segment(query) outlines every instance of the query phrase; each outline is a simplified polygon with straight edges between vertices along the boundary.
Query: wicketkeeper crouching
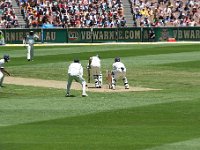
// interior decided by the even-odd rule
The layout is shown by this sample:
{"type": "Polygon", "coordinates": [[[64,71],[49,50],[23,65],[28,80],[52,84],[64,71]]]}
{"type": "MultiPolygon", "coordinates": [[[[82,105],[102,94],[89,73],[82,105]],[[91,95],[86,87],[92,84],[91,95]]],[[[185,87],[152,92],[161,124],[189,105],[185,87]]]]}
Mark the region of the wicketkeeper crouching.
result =
{"type": "Polygon", "coordinates": [[[115,61],[112,66],[113,68],[111,75],[112,73],[112,82],[111,89],[115,90],[116,88],[116,83],[118,79],[122,79],[124,83],[125,89],[129,89],[129,86],[128,81],[126,77],[126,69],[125,65],[121,62],[119,57],[117,57],[116,56],[115,61]]]}

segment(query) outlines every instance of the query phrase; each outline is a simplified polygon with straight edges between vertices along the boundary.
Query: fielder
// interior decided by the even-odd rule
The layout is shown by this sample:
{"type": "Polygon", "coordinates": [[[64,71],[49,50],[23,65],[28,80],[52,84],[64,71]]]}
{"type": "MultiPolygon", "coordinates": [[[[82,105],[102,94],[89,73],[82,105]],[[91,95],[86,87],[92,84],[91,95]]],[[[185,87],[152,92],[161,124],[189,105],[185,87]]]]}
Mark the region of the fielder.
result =
{"type": "Polygon", "coordinates": [[[34,54],[34,44],[36,39],[39,39],[39,36],[33,33],[35,32],[31,31],[30,31],[29,35],[27,35],[23,41],[23,45],[24,43],[27,47],[27,60],[29,61],[33,60],[34,54]]]}
{"type": "Polygon", "coordinates": [[[98,55],[90,57],[89,62],[87,67],[88,71],[88,81],[90,84],[90,76],[92,76],[95,81],[95,87],[97,88],[101,88],[102,84],[102,80],[101,65],[101,61],[98,55]]]}
{"type": "Polygon", "coordinates": [[[5,45],[5,43],[4,36],[2,31],[0,31],[0,45],[5,45]]]}
{"type": "Polygon", "coordinates": [[[1,58],[0,61],[0,89],[2,86],[5,75],[6,73],[9,77],[10,75],[10,73],[4,69],[3,65],[4,63],[9,61],[10,59],[9,55],[4,55],[2,60],[1,58]]]}
{"type": "Polygon", "coordinates": [[[78,59],[74,59],[74,62],[69,65],[68,71],[68,75],[67,90],[66,97],[69,97],[70,95],[70,90],[72,82],[74,79],[77,83],[78,81],[82,86],[82,97],[84,97],[89,96],[86,93],[86,82],[84,78],[83,77],[83,68],[78,59]]]}
{"type": "Polygon", "coordinates": [[[113,67],[112,74],[112,85],[111,87],[114,91],[116,88],[116,83],[118,79],[122,79],[124,83],[125,89],[129,89],[129,86],[128,81],[126,77],[126,69],[125,65],[121,62],[120,63],[120,59],[121,58],[117,57],[116,56],[115,61],[112,66],[113,67]]]}

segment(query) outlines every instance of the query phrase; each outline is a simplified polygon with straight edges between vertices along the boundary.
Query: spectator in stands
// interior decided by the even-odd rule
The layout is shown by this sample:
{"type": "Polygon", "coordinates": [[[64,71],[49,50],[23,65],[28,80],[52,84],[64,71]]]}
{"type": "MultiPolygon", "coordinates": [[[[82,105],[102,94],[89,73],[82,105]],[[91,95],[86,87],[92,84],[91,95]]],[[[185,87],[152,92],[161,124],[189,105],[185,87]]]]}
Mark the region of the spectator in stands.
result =
{"type": "MultiPolygon", "coordinates": [[[[124,14],[124,10],[122,0],[84,0],[80,1],[72,0],[38,0],[40,1],[32,0],[16,0],[20,6],[21,12],[24,17],[27,23],[27,28],[41,27],[45,24],[51,24],[57,27],[69,28],[73,27],[82,28],[88,28],[92,27],[99,28],[126,27],[126,22],[124,14]]],[[[130,0],[132,5],[133,21],[133,26],[137,27],[142,26],[152,26],[156,27],[165,26],[200,26],[200,0],[172,0],[174,1],[166,0],[130,0]]],[[[3,9],[3,13],[0,20],[0,25],[9,28],[14,27],[18,27],[18,19],[16,16],[10,0],[4,0],[0,2],[0,9],[3,9]]]]}
{"type": "Polygon", "coordinates": [[[153,26],[157,27],[164,26],[200,26],[199,19],[200,21],[200,1],[198,0],[176,0],[172,1],[166,0],[149,1],[145,0],[131,0],[132,5],[133,19],[133,26],[145,26],[145,19],[146,17],[146,22],[150,22],[150,25],[153,26]]]}
{"type": "Polygon", "coordinates": [[[3,0],[5,1],[1,1],[0,4],[0,9],[3,10],[2,15],[1,13],[0,27],[3,28],[8,28],[19,27],[17,15],[16,17],[15,12],[13,8],[12,7],[11,0],[3,0]]]}
{"type": "Polygon", "coordinates": [[[33,19],[29,16],[32,16],[33,10],[37,11],[35,13],[40,15],[42,19],[42,24],[49,22],[53,24],[54,26],[59,27],[113,27],[117,27],[119,22],[120,26],[123,26],[124,28],[126,21],[124,20],[123,7],[121,0],[111,1],[102,0],[92,1],[86,1],[88,0],[80,1],[66,0],[62,1],[58,0],[56,2],[50,1],[38,1],[30,0],[26,2],[25,1],[21,1],[20,6],[21,6],[21,10],[25,16],[29,26],[27,27],[33,27],[36,23],[33,24],[32,21],[33,19]],[[51,17],[48,17],[51,12],[51,17]]]}

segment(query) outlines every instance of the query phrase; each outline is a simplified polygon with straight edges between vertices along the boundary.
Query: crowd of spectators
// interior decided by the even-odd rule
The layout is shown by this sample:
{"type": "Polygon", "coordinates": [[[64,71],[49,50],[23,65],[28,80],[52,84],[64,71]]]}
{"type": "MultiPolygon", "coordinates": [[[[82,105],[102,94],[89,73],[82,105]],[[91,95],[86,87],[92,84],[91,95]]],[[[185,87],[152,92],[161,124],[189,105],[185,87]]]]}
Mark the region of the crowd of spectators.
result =
{"type": "Polygon", "coordinates": [[[150,27],[148,26],[155,27],[161,27],[166,26],[175,27],[196,26],[200,26],[200,0],[131,0],[133,17],[133,26],[139,26],[150,27]]]}
{"type": "MultiPolygon", "coordinates": [[[[68,28],[72,27],[81,28],[91,28],[89,27],[100,28],[126,27],[126,19],[125,19],[122,0],[16,0],[20,8],[22,14],[26,23],[26,28],[48,27],[57,27],[68,28]]],[[[157,27],[168,26],[172,27],[189,26],[200,26],[200,0],[128,0],[130,1],[133,17],[132,27],[157,27]]],[[[12,0],[0,0],[0,28],[6,28],[19,27],[18,19],[12,6],[12,0]]]]}
{"type": "Polygon", "coordinates": [[[0,28],[9,28],[18,27],[19,25],[18,21],[18,17],[16,16],[15,11],[12,6],[12,1],[10,0],[1,0],[0,3],[0,28]]]}
{"type": "Polygon", "coordinates": [[[99,28],[126,27],[125,17],[124,19],[122,0],[26,0],[20,0],[19,4],[21,8],[21,11],[27,23],[27,27],[40,27],[50,25],[50,26],[68,28],[72,27],[81,28],[85,28],[94,27],[99,28]]]}

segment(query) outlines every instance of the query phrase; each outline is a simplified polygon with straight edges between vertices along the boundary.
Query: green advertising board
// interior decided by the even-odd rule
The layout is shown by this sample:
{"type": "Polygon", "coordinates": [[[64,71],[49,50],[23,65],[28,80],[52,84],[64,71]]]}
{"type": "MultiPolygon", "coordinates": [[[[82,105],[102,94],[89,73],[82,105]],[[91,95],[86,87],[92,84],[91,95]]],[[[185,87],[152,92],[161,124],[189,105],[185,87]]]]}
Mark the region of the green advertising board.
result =
{"type": "Polygon", "coordinates": [[[92,41],[92,36],[91,29],[89,28],[69,28],[68,31],[68,35],[67,33],[68,38],[68,42],[71,43],[91,43],[92,41]]]}
{"type": "Polygon", "coordinates": [[[44,29],[42,30],[43,34],[43,41],[41,42],[50,43],[64,43],[68,42],[67,35],[67,29],[58,29],[52,28],[54,29],[44,29]]]}
{"type": "MultiPolygon", "coordinates": [[[[150,42],[149,35],[150,28],[141,28],[142,38],[142,42],[150,42]]],[[[154,30],[154,32],[155,32],[155,31],[154,30]]]]}
{"type": "Polygon", "coordinates": [[[200,27],[181,27],[177,28],[172,28],[173,32],[173,34],[174,38],[178,41],[200,41],[200,27]]]}
{"type": "Polygon", "coordinates": [[[158,28],[154,28],[155,34],[155,41],[166,41],[170,38],[173,38],[174,37],[172,28],[170,27],[156,27],[158,28]]]}
{"type": "Polygon", "coordinates": [[[120,42],[141,42],[142,33],[141,32],[141,28],[117,28],[117,41],[120,42]]]}
{"type": "MultiPolygon", "coordinates": [[[[29,34],[30,30],[31,29],[6,29],[4,34],[5,42],[5,43],[10,44],[22,44],[23,42],[24,37],[29,34]]],[[[32,29],[34,32],[35,33],[39,36],[39,39],[35,42],[41,42],[41,30],[39,29],[32,29]]]]}
{"type": "Polygon", "coordinates": [[[92,41],[93,43],[108,42],[116,42],[117,39],[116,38],[117,33],[115,32],[118,31],[114,28],[94,28],[92,31],[92,41]]]}
{"type": "Polygon", "coordinates": [[[23,38],[32,30],[39,36],[39,39],[35,42],[40,43],[83,43],[118,42],[153,42],[166,41],[170,38],[174,38],[178,41],[200,41],[200,27],[159,27],[151,28],[147,27],[143,28],[137,28],[133,27],[135,28],[79,28],[57,29],[53,28],[51,29],[4,29],[0,30],[3,31],[6,45],[7,44],[22,44],[23,42],[23,38]],[[153,41],[149,39],[149,30],[150,30],[153,29],[155,33],[155,38],[153,41]]]}

